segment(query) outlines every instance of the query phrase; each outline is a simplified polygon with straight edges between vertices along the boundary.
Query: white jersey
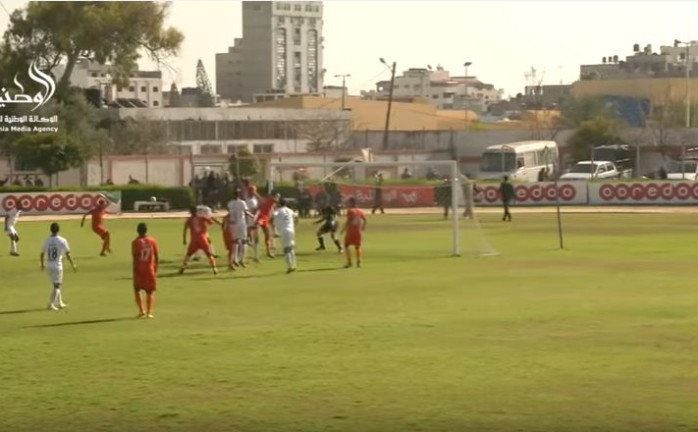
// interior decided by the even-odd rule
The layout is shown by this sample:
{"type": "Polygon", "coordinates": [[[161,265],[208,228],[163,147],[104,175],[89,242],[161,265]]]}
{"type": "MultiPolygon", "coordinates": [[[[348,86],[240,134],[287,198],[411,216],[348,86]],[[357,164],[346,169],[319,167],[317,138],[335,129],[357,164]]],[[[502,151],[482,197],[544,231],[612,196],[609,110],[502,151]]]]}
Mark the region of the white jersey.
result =
{"type": "Polygon", "coordinates": [[[294,221],[295,215],[294,211],[287,207],[281,207],[273,213],[274,226],[279,233],[284,232],[294,233],[294,221]]]}
{"type": "Polygon", "coordinates": [[[66,239],[60,236],[49,236],[44,242],[42,250],[42,253],[47,256],[47,267],[62,268],[62,261],[63,255],[70,252],[69,244],[66,239]]]}
{"type": "Polygon", "coordinates": [[[236,225],[246,224],[246,218],[245,218],[248,207],[246,203],[240,199],[232,200],[228,203],[228,209],[230,216],[230,223],[236,225]]]}
{"type": "Polygon", "coordinates": [[[20,210],[15,207],[9,211],[6,217],[5,227],[5,231],[9,233],[9,232],[13,232],[15,227],[17,220],[21,213],[21,210],[20,210]]]}
{"type": "Polygon", "coordinates": [[[255,196],[251,196],[245,200],[245,202],[248,208],[251,213],[255,213],[257,211],[258,207],[259,204],[257,199],[255,196]]]}

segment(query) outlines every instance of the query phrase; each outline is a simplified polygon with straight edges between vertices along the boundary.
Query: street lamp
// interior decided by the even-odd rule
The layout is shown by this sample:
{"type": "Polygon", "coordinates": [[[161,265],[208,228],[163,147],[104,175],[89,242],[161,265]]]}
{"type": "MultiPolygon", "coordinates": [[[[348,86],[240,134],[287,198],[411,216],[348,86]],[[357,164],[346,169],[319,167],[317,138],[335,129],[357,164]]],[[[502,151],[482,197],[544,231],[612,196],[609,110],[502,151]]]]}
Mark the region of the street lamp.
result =
{"type": "Polygon", "coordinates": [[[390,85],[388,106],[386,116],[386,120],[384,133],[383,140],[383,149],[386,150],[388,149],[389,127],[391,110],[393,94],[395,75],[396,67],[396,62],[393,62],[390,66],[382,57],[379,59],[391,72],[391,78],[390,85]]]}
{"type": "Polygon", "coordinates": [[[346,90],[345,81],[347,77],[351,77],[351,75],[349,74],[338,74],[333,77],[338,78],[342,77],[342,89],[341,108],[343,112],[345,108],[345,96],[346,90]]]}
{"type": "Polygon", "coordinates": [[[468,94],[467,96],[468,86],[468,67],[472,65],[472,62],[469,62],[469,61],[464,63],[465,72],[464,81],[464,99],[463,97],[464,105],[465,118],[466,126],[466,130],[469,129],[469,124],[468,109],[467,102],[468,94]]]}
{"type": "Polygon", "coordinates": [[[690,50],[691,42],[683,42],[675,38],[674,47],[679,47],[680,45],[684,45],[686,49],[685,58],[686,63],[685,66],[686,93],[685,120],[685,126],[688,130],[690,127],[690,102],[691,97],[690,92],[690,69],[691,65],[690,54],[690,50]]]}

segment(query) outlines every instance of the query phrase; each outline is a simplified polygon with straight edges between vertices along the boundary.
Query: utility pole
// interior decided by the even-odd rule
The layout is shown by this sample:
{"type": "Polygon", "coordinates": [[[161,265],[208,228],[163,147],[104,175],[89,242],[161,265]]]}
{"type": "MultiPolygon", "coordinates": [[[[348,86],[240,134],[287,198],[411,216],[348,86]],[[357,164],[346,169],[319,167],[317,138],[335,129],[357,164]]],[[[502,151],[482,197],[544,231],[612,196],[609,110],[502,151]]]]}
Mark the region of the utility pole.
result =
{"type": "MultiPolygon", "coordinates": [[[[691,65],[690,54],[690,50],[691,42],[683,42],[675,38],[674,47],[679,47],[679,45],[684,45],[686,49],[685,58],[685,81],[686,87],[685,100],[685,121],[686,133],[688,133],[691,127],[690,108],[691,101],[690,84],[690,69],[691,65]]],[[[682,159],[681,163],[682,171],[682,178],[685,178],[685,165],[682,159]]],[[[686,150],[685,141],[682,146],[682,156],[685,156],[686,150]]]]}
{"type": "Polygon", "coordinates": [[[345,82],[347,77],[351,77],[351,75],[349,74],[339,74],[334,76],[336,78],[342,78],[342,87],[341,108],[343,112],[345,109],[345,101],[346,87],[345,82]]]}
{"type": "Polygon", "coordinates": [[[464,65],[465,70],[464,83],[464,109],[466,126],[466,130],[470,129],[469,128],[468,103],[467,105],[468,93],[468,67],[472,65],[472,62],[465,62],[464,65]]]}
{"type": "Polygon", "coordinates": [[[388,150],[389,134],[389,127],[393,94],[395,76],[396,68],[396,62],[393,62],[391,67],[383,58],[380,58],[380,62],[384,64],[391,72],[391,77],[389,95],[388,106],[387,110],[385,127],[383,139],[383,150],[388,150]]]}

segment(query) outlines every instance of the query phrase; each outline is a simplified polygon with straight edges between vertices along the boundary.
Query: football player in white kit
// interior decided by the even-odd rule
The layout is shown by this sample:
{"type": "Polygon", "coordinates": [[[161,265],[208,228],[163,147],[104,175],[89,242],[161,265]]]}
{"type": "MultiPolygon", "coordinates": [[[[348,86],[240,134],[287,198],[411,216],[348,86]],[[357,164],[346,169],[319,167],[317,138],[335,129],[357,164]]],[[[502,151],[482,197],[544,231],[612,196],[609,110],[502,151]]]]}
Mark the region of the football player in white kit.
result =
{"type": "Polygon", "coordinates": [[[243,267],[247,267],[244,261],[246,249],[248,230],[248,223],[247,225],[248,216],[252,216],[245,202],[241,198],[237,191],[233,193],[233,198],[228,204],[230,229],[233,235],[233,248],[232,261],[228,264],[243,267]]]}
{"type": "Polygon", "coordinates": [[[281,198],[279,201],[279,208],[274,211],[273,216],[273,220],[274,226],[281,238],[285,260],[288,266],[287,273],[290,273],[296,270],[295,243],[295,220],[297,217],[296,213],[288,207],[285,199],[281,198]]]}
{"type": "Polygon", "coordinates": [[[258,251],[259,235],[258,228],[255,218],[257,214],[259,205],[261,198],[257,190],[256,185],[250,183],[249,179],[245,178],[240,190],[240,196],[245,202],[251,215],[247,217],[247,224],[248,234],[247,232],[248,243],[253,247],[253,259],[255,262],[259,262],[258,251]]]}
{"type": "Polygon", "coordinates": [[[21,203],[17,200],[15,207],[9,210],[5,218],[5,231],[10,239],[10,255],[15,256],[19,256],[17,248],[17,244],[19,240],[19,237],[15,227],[18,218],[22,211],[21,203]]]}
{"type": "Polygon", "coordinates": [[[77,268],[71,256],[69,245],[66,239],[58,235],[60,229],[58,223],[53,222],[50,227],[51,235],[44,242],[40,256],[41,270],[46,270],[52,283],[52,290],[48,307],[49,310],[56,310],[64,308],[67,306],[63,301],[61,292],[63,273],[62,259],[64,254],[76,272],[77,268]],[[47,261],[46,266],[44,259],[46,255],[47,261]]]}

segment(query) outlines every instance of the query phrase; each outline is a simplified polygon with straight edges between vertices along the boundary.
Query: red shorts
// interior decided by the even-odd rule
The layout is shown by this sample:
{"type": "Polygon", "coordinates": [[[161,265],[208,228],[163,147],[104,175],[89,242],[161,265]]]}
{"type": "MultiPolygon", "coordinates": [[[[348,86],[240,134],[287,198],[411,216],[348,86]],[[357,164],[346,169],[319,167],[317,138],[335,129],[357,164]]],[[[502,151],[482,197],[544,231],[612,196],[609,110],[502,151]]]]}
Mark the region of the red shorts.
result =
{"type": "Polygon", "coordinates": [[[347,231],[344,240],[345,247],[353,245],[354,246],[361,246],[361,232],[357,231],[347,231]]]}
{"type": "Polygon", "coordinates": [[[107,234],[108,230],[102,225],[92,226],[92,231],[101,237],[103,237],[107,234]]]}
{"type": "Polygon", "coordinates": [[[144,290],[147,292],[152,292],[156,291],[156,275],[153,273],[144,273],[138,272],[134,274],[134,290],[144,290]]]}
{"type": "Polygon", "coordinates": [[[192,238],[188,246],[187,253],[188,256],[192,255],[199,250],[201,250],[208,254],[212,254],[211,248],[208,239],[204,238],[197,238],[199,239],[192,238]]]}
{"type": "Polygon", "coordinates": [[[265,217],[261,217],[263,218],[259,218],[257,221],[258,226],[264,228],[268,227],[270,225],[270,221],[269,218],[265,217]]]}

